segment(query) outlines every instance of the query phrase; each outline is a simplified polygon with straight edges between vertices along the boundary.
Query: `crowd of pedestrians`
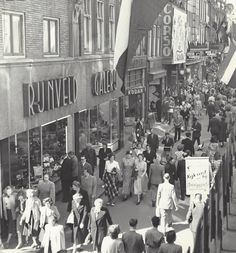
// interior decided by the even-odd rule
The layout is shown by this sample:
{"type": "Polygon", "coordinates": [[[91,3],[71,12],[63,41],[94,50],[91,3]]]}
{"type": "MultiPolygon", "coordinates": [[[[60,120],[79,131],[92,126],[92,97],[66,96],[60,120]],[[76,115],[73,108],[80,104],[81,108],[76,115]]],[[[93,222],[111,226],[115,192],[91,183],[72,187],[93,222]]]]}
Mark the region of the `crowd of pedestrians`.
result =
{"type": "MultiPolygon", "coordinates": [[[[94,251],[105,253],[136,253],[141,252],[153,253],[182,252],[182,247],[175,244],[176,234],[172,227],[172,212],[179,209],[178,199],[185,200],[186,192],[185,159],[190,156],[209,156],[209,162],[220,159],[220,147],[223,147],[227,139],[232,111],[231,109],[235,102],[234,94],[219,84],[207,90],[195,89],[193,84],[186,92],[182,92],[180,97],[174,98],[168,95],[163,102],[163,121],[174,127],[161,138],[155,132],[154,128],[146,129],[142,120],[137,120],[134,130],[132,147],[127,151],[121,162],[116,161],[115,155],[105,142],[97,155],[90,143],[77,157],[73,152],[69,152],[62,160],[60,173],[62,189],[62,201],[67,203],[68,216],[65,224],[71,229],[73,249],[74,253],[84,245],[92,243],[94,251]],[[138,220],[134,218],[129,219],[129,231],[124,233],[119,238],[120,230],[119,224],[113,224],[109,210],[106,206],[114,207],[120,194],[124,202],[135,195],[136,206],[140,204],[149,189],[151,193],[151,200],[150,204],[153,208],[155,215],[151,220],[152,228],[146,232],[144,238],[136,232],[138,220]],[[204,111],[209,117],[208,131],[211,133],[210,144],[206,146],[201,140],[202,125],[200,121],[204,111]],[[99,177],[102,182],[107,200],[105,204],[103,199],[96,199],[97,187],[97,178],[93,175],[97,165],[98,159],[99,177]],[[179,181],[180,189],[180,196],[176,196],[176,181],[179,181]],[[178,150],[173,151],[176,145],[178,150]]],[[[31,247],[35,249],[44,248],[45,253],[51,252],[55,253],[66,248],[64,227],[58,224],[60,220],[60,212],[56,206],[55,195],[55,184],[49,180],[49,175],[45,174],[38,184],[37,189],[30,189],[17,191],[11,186],[6,187],[2,198],[3,206],[3,214],[8,232],[8,238],[4,244],[5,248],[10,248],[12,237],[16,231],[18,242],[16,250],[32,241],[31,247]]],[[[202,199],[202,195],[197,193],[190,204],[189,210],[186,218],[195,239],[197,227],[204,208],[204,203],[202,199]]],[[[210,171],[212,177],[214,171],[210,171]]]]}

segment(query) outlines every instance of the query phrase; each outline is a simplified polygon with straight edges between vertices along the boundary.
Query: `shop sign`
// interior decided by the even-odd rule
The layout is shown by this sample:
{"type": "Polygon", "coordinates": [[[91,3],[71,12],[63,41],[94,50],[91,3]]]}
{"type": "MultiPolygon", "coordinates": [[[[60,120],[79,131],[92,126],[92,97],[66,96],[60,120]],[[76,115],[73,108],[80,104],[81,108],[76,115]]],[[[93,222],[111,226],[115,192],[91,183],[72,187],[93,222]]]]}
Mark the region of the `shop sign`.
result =
{"type": "Polygon", "coordinates": [[[73,76],[63,78],[55,79],[44,81],[35,82],[28,84],[23,84],[23,90],[24,112],[24,116],[29,117],[39,113],[57,108],[71,104],[75,103],[77,96],[77,88],[76,81],[73,76]]]}
{"type": "Polygon", "coordinates": [[[145,68],[146,68],[147,64],[146,56],[145,59],[143,56],[142,58],[138,57],[134,57],[132,60],[132,61],[129,67],[129,71],[130,69],[145,68]]]}
{"type": "Polygon", "coordinates": [[[100,96],[105,94],[110,93],[116,90],[117,88],[117,74],[116,70],[107,70],[105,71],[99,72],[95,74],[92,83],[92,94],[95,96],[100,96]]]}
{"type": "Polygon", "coordinates": [[[163,11],[162,20],[163,24],[162,27],[163,31],[162,42],[162,53],[163,57],[170,57],[172,54],[171,42],[172,40],[172,25],[173,9],[172,5],[168,4],[167,4],[164,9],[163,11]]]}
{"type": "Polygon", "coordinates": [[[126,95],[133,95],[140,94],[145,92],[145,87],[133,87],[135,88],[130,88],[126,90],[126,95]]]}

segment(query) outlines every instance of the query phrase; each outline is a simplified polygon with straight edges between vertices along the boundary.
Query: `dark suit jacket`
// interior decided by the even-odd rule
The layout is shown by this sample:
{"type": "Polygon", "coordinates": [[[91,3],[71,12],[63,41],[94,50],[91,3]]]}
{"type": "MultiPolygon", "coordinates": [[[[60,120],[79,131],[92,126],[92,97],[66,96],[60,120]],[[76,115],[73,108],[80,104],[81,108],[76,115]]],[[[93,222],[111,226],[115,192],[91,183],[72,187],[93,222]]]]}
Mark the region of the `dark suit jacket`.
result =
{"type": "Polygon", "coordinates": [[[191,139],[187,138],[183,139],[181,143],[184,145],[183,151],[186,152],[186,150],[189,150],[191,153],[191,155],[195,155],[193,154],[195,153],[193,143],[191,139]]]}
{"type": "Polygon", "coordinates": [[[72,179],[72,160],[67,157],[66,157],[63,162],[61,168],[60,173],[61,171],[60,176],[61,180],[64,181],[71,181],[72,179]]]}
{"type": "Polygon", "coordinates": [[[87,162],[91,164],[92,168],[94,169],[94,168],[97,164],[97,158],[96,151],[92,148],[90,149],[86,148],[82,151],[81,155],[84,155],[85,157],[87,162]]]}
{"type": "Polygon", "coordinates": [[[89,225],[88,227],[91,232],[91,234],[93,242],[93,250],[95,250],[97,245],[98,246],[101,247],[102,242],[103,238],[107,235],[107,224],[111,225],[112,224],[112,220],[109,212],[107,208],[103,207],[102,208],[97,217],[94,211],[94,207],[93,207],[90,212],[89,225]]]}
{"type": "Polygon", "coordinates": [[[79,176],[78,177],[79,181],[81,181],[81,176],[83,175],[84,171],[85,168],[87,170],[89,174],[93,175],[93,170],[91,164],[87,162],[83,165],[81,161],[78,163],[79,176]]]}
{"type": "Polygon", "coordinates": [[[146,253],[154,253],[158,252],[158,250],[161,245],[164,241],[164,237],[162,233],[161,233],[155,228],[151,228],[151,229],[146,231],[145,235],[146,253]]]}
{"type": "MultiPolygon", "coordinates": [[[[79,192],[83,197],[82,202],[81,200],[81,205],[87,206],[86,207],[86,209],[89,213],[90,211],[90,207],[91,209],[89,199],[87,192],[81,188],[79,192]]],[[[72,204],[73,196],[76,192],[77,191],[71,190],[68,204],[67,209],[68,213],[69,212],[72,210],[72,204]]]]}
{"type": "Polygon", "coordinates": [[[175,244],[171,244],[166,243],[162,244],[160,248],[158,253],[182,253],[182,246],[175,244]]]}
{"type": "Polygon", "coordinates": [[[221,126],[220,120],[218,118],[214,117],[211,119],[210,119],[208,128],[208,132],[209,130],[213,136],[214,135],[218,137],[219,137],[221,126]]]}
{"type": "Polygon", "coordinates": [[[152,134],[149,134],[147,137],[147,143],[150,147],[152,151],[156,152],[156,151],[159,147],[159,139],[157,135],[155,134],[154,133],[152,137],[152,134]]]}
{"type": "Polygon", "coordinates": [[[173,138],[169,137],[168,139],[164,138],[162,142],[163,145],[164,143],[164,151],[170,151],[170,148],[174,146],[174,142],[173,138]]]}
{"type": "Polygon", "coordinates": [[[150,154],[146,149],[143,153],[143,155],[146,159],[147,165],[149,169],[150,165],[151,164],[153,163],[153,160],[156,155],[156,153],[155,152],[151,150],[150,154]]]}
{"type": "Polygon", "coordinates": [[[197,138],[201,136],[201,130],[202,128],[200,123],[198,122],[195,123],[194,122],[192,126],[193,130],[192,137],[195,138],[197,138]]]}
{"type": "Polygon", "coordinates": [[[108,154],[112,153],[111,149],[110,148],[106,148],[106,151],[104,151],[104,148],[101,148],[100,147],[98,156],[99,160],[99,169],[100,167],[100,166],[104,168],[105,168],[105,160],[103,159],[107,158],[108,154]]]}
{"type": "Polygon", "coordinates": [[[124,244],[125,252],[128,253],[141,253],[145,250],[145,246],[143,240],[142,235],[139,234],[134,231],[130,231],[125,233],[122,235],[122,240],[124,244]]]}

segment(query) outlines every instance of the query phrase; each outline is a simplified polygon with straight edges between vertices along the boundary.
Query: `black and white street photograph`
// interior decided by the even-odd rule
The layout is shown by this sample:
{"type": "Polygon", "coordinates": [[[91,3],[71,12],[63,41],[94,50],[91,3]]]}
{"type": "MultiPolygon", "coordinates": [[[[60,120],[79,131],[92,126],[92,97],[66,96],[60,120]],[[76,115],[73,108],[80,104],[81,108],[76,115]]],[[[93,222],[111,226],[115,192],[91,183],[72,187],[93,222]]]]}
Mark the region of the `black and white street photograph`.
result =
{"type": "Polygon", "coordinates": [[[236,0],[0,0],[0,253],[231,253],[236,253],[236,0]]]}

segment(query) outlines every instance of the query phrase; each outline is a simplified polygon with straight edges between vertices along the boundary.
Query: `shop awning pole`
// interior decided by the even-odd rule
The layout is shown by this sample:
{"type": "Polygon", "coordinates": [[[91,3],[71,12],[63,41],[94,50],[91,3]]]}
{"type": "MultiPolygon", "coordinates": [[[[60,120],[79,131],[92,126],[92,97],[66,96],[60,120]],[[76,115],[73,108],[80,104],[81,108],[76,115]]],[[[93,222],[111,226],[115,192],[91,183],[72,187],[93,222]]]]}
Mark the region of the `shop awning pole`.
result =
{"type": "Polygon", "coordinates": [[[27,149],[28,155],[28,175],[29,189],[31,188],[31,182],[30,181],[31,177],[30,162],[30,147],[29,134],[29,130],[27,130],[27,142],[28,146],[27,144],[28,150],[27,149]]]}

